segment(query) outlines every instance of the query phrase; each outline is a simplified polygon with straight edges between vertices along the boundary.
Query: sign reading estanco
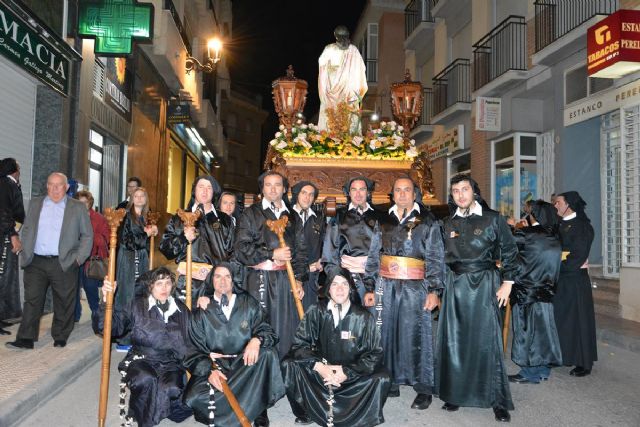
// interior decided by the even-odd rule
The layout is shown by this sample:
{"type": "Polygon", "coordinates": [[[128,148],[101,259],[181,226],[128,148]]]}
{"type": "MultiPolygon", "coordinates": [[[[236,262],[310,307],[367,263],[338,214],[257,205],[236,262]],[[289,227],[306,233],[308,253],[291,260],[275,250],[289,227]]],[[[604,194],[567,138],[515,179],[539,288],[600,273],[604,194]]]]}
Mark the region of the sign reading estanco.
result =
{"type": "MultiPolygon", "coordinates": [[[[64,95],[68,95],[69,86],[68,82],[71,60],[64,55],[42,34],[33,29],[29,24],[21,19],[3,3],[0,1],[0,53],[47,85],[64,95]]],[[[55,37],[51,34],[45,35],[50,38],[55,37]]]]}
{"type": "Polygon", "coordinates": [[[618,78],[630,73],[640,70],[640,11],[634,10],[619,10],[588,29],[587,34],[587,65],[589,77],[612,78],[618,78]]]}

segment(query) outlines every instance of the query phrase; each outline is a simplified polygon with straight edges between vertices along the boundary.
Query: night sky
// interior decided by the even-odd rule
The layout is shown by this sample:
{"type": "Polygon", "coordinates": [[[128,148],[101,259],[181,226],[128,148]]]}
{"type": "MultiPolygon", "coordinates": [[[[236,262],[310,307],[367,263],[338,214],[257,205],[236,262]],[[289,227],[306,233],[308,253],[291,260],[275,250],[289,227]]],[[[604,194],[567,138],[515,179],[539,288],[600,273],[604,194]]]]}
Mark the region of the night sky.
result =
{"type": "Polygon", "coordinates": [[[271,94],[271,82],[277,78],[285,75],[286,68],[289,64],[293,65],[296,77],[306,80],[309,84],[309,91],[304,113],[307,118],[311,118],[319,110],[319,101],[317,92],[318,58],[327,44],[334,42],[333,31],[337,25],[344,24],[352,34],[367,0],[295,0],[234,0],[233,5],[233,38],[225,47],[233,87],[263,95],[263,107],[272,114],[264,129],[263,142],[272,138],[277,126],[277,117],[274,110],[271,94]]]}

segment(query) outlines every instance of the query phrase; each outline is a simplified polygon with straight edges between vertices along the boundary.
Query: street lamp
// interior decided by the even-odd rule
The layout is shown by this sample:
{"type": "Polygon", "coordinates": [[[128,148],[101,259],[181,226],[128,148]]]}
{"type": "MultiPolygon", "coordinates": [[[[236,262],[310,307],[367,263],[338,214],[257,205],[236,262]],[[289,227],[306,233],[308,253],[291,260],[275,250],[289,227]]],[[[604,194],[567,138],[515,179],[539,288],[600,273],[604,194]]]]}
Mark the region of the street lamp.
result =
{"type": "Polygon", "coordinates": [[[408,68],[404,77],[404,82],[394,83],[391,86],[391,104],[392,112],[397,121],[400,122],[404,129],[405,137],[408,138],[411,130],[415,125],[422,112],[423,104],[423,89],[421,83],[412,81],[408,68]]]}
{"type": "Polygon", "coordinates": [[[196,72],[211,73],[216,67],[221,58],[222,42],[218,37],[208,40],[207,47],[207,58],[204,64],[200,63],[195,57],[188,56],[185,63],[186,73],[190,74],[194,69],[196,72]]]}
{"type": "Polygon", "coordinates": [[[289,65],[286,72],[286,76],[280,77],[272,82],[272,93],[276,111],[279,117],[280,124],[284,125],[289,131],[300,114],[301,115],[305,105],[308,85],[306,81],[295,77],[292,65],[289,65]]]}

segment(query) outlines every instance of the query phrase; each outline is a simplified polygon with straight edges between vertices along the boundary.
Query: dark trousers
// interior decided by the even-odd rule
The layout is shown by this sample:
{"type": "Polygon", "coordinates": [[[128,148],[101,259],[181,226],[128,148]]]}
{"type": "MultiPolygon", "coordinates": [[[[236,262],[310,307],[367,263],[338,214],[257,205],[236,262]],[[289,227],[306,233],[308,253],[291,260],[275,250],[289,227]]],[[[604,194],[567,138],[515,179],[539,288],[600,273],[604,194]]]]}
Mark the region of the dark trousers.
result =
{"type": "Polygon", "coordinates": [[[54,340],[67,340],[74,326],[74,316],[75,302],[78,274],[78,266],[72,266],[67,271],[63,271],[57,257],[43,257],[35,255],[32,262],[24,270],[24,302],[22,322],[17,334],[18,339],[38,340],[38,336],[40,319],[42,315],[47,289],[51,286],[53,299],[53,321],[51,329],[51,334],[54,340]]]}
{"type": "Polygon", "coordinates": [[[82,309],[80,301],[80,288],[84,289],[90,309],[92,314],[97,312],[99,308],[99,292],[98,288],[102,286],[102,280],[92,279],[86,276],[86,272],[87,262],[82,267],[78,269],[78,283],[76,295],[76,299],[74,319],[76,322],[80,320],[82,309]]]}

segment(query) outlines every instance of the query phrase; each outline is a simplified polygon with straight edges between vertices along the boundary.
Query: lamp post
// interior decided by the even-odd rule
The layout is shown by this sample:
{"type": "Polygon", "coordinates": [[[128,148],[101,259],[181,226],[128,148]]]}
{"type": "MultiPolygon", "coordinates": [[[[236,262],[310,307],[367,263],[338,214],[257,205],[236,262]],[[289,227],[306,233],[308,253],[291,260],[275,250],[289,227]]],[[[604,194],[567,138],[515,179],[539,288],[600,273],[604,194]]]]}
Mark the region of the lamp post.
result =
{"type": "Polygon", "coordinates": [[[204,64],[198,61],[195,57],[189,56],[186,58],[185,65],[186,73],[189,74],[194,70],[197,72],[210,73],[215,70],[217,63],[221,60],[222,41],[217,38],[212,38],[207,45],[207,58],[204,64]]]}
{"type": "Polygon", "coordinates": [[[284,125],[289,132],[295,122],[302,113],[306,102],[308,83],[304,80],[295,78],[292,65],[289,65],[286,72],[286,76],[280,77],[272,82],[272,92],[275,109],[279,117],[280,124],[284,125]]]}
{"type": "Polygon", "coordinates": [[[415,125],[422,112],[423,104],[423,89],[420,82],[412,81],[408,68],[404,77],[404,81],[391,84],[391,106],[393,115],[399,123],[400,122],[404,129],[405,138],[409,137],[410,131],[415,125]]]}

